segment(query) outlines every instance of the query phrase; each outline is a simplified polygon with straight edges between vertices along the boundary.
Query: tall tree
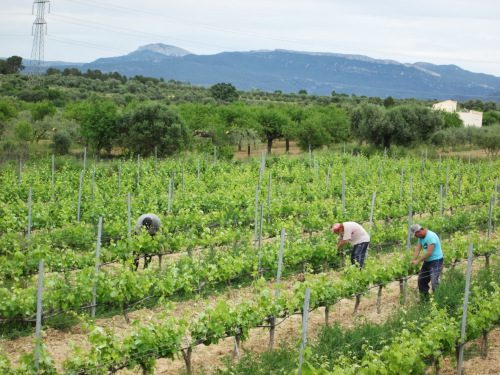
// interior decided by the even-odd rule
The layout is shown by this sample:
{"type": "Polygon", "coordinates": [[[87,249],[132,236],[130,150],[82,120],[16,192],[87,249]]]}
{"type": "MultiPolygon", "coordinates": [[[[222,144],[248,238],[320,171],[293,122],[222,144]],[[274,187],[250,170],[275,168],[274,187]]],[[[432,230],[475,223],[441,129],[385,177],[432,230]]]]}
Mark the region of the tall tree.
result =
{"type": "Polygon", "coordinates": [[[332,143],[345,141],[350,138],[349,118],[346,112],[342,109],[332,105],[327,107],[319,106],[311,107],[307,112],[307,116],[297,130],[297,137],[299,145],[303,150],[307,150],[310,146],[314,149],[331,144],[332,143]]]}
{"type": "Polygon", "coordinates": [[[289,144],[291,139],[295,139],[298,135],[298,133],[301,128],[303,123],[307,116],[304,107],[297,105],[289,105],[285,107],[285,113],[287,114],[291,121],[287,122],[282,130],[285,138],[285,152],[288,153],[289,151],[289,144]]]}
{"type": "Polygon", "coordinates": [[[113,101],[100,97],[94,96],[68,108],[68,115],[78,121],[80,125],[80,132],[86,143],[92,147],[98,154],[104,149],[109,153],[114,143],[118,137],[118,132],[117,121],[118,111],[117,107],[113,101]]]}
{"type": "Polygon", "coordinates": [[[43,102],[36,103],[32,105],[30,110],[33,121],[33,141],[37,142],[44,137],[51,128],[49,121],[44,121],[46,117],[53,116],[56,112],[56,108],[52,102],[48,101],[41,101],[43,102]]]}
{"type": "Polygon", "coordinates": [[[228,103],[236,101],[238,98],[238,93],[236,88],[232,84],[228,83],[218,83],[210,87],[210,93],[213,98],[220,102],[228,103]]]}
{"type": "Polygon", "coordinates": [[[7,122],[12,118],[16,117],[18,113],[18,112],[15,106],[9,101],[4,99],[0,99],[0,136],[2,135],[5,130],[7,126],[7,122]]]}
{"type": "Polygon", "coordinates": [[[247,142],[247,146],[249,147],[251,142],[253,142],[258,139],[258,134],[257,129],[259,127],[252,110],[250,107],[241,103],[234,103],[224,106],[220,106],[218,111],[225,130],[225,134],[227,134],[232,142],[237,144],[239,152],[242,148],[243,142],[247,142]]]}
{"type": "Polygon", "coordinates": [[[177,107],[177,111],[190,132],[194,136],[211,140],[212,144],[219,145],[224,143],[225,135],[224,125],[219,112],[218,107],[214,104],[183,103],[177,107]]]}
{"type": "Polygon", "coordinates": [[[269,106],[267,107],[261,107],[258,112],[257,117],[257,122],[259,123],[261,131],[263,136],[267,141],[267,151],[270,155],[273,141],[283,135],[283,129],[287,124],[290,120],[285,114],[276,107],[269,106]]]}
{"type": "Polygon", "coordinates": [[[390,129],[386,129],[386,124],[384,124],[384,111],[383,107],[371,104],[363,104],[353,109],[351,116],[351,129],[354,135],[356,135],[360,140],[364,140],[378,145],[389,142],[390,129]]]}
{"type": "Polygon", "coordinates": [[[12,56],[4,60],[0,60],[0,74],[15,74],[19,72],[25,68],[22,64],[22,58],[18,56],[12,56]]]}
{"type": "Polygon", "coordinates": [[[125,146],[134,152],[143,155],[151,155],[157,146],[158,153],[162,155],[171,155],[187,147],[189,143],[189,137],[187,129],[179,115],[173,110],[162,104],[156,103],[143,103],[126,112],[120,121],[120,127],[122,130],[122,139],[125,146]]]}

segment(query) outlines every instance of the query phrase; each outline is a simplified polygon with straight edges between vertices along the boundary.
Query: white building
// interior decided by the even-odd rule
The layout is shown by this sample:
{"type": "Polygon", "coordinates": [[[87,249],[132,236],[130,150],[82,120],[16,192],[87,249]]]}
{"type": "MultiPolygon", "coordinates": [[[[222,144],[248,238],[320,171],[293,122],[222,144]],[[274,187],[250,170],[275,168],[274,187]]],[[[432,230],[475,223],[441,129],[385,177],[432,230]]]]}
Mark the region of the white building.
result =
{"type": "Polygon", "coordinates": [[[452,100],[447,100],[445,101],[444,101],[433,104],[432,108],[435,110],[442,110],[448,112],[456,112],[457,108],[457,102],[452,100]]]}
{"type": "Polygon", "coordinates": [[[432,108],[435,110],[440,110],[452,113],[456,112],[464,124],[464,126],[468,126],[481,127],[482,125],[482,118],[483,114],[482,112],[470,110],[471,111],[457,111],[457,102],[453,100],[447,100],[433,104],[432,108]]]}
{"type": "Polygon", "coordinates": [[[471,110],[468,112],[457,112],[459,117],[463,122],[465,127],[466,126],[482,127],[482,119],[483,113],[478,111],[471,110]]]}

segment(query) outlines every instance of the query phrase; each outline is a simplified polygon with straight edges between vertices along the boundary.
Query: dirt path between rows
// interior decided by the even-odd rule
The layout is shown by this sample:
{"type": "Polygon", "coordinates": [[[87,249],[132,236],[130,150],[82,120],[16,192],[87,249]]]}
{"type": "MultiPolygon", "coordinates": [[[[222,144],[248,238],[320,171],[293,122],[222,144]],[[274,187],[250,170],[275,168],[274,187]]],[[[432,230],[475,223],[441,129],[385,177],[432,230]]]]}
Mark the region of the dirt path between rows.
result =
{"type": "MultiPolygon", "coordinates": [[[[329,320],[331,324],[337,322],[346,327],[352,327],[364,321],[379,323],[383,322],[399,305],[399,283],[395,282],[387,286],[383,293],[381,313],[377,314],[376,304],[377,292],[374,288],[366,295],[362,297],[357,316],[353,315],[354,305],[354,300],[344,299],[330,308],[329,320]]],[[[193,350],[192,363],[194,372],[202,371],[209,374],[214,372],[216,368],[223,365],[222,359],[232,356],[234,348],[234,338],[227,338],[221,344],[208,346],[198,346],[193,350]]],[[[280,341],[298,340],[300,336],[302,323],[300,315],[294,315],[276,327],[275,345],[278,346],[280,341]]],[[[241,344],[241,352],[250,351],[259,353],[264,351],[268,348],[269,340],[269,330],[265,328],[257,328],[251,330],[248,340],[241,344]]],[[[157,364],[155,374],[169,375],[182,374],[185,369],[184,361],[180,359],[173,361],[161,359],[157,364]]],[[[325,324],[324,307],[310,313],[308,324],[310,338],[314,337],[325,324]]],[[[414,288],[415,284],[410,281],[410,287],[414,288]]],[[[120,374],[133,374],[124,371],[120,374]]]]}

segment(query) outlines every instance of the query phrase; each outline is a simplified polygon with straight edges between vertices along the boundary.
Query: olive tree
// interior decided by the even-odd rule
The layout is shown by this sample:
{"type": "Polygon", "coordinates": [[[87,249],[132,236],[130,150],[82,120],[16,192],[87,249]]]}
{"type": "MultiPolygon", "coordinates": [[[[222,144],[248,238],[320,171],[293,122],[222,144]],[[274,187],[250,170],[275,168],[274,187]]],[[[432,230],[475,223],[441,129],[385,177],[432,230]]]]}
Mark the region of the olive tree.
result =
{"type": "Polygon", "coordinates": [[[119,134],[117,125],[118,109],[115,103],[108,99],[94,96],[89,99],[78,103],[69,107],[67,111],[68,116],[75,119],[80,124],[80,131],[81,135],[87,144],[91,146],[98,154],[104,149],[109,153],[112,147],[116,142],[119,134]]]}
{"type": "Polygon", "coordinates": [[[189,144],[189,135],[186,126],[177,112],[163,104],[151,102],[146,102],[133,107],[125,112],[120,121],[120,128],[122,131],[122,142],[129,150],[142,155],[151,155],[154,151],[156,146],[160,155],[171,155],[186,148],[189,144]]]}

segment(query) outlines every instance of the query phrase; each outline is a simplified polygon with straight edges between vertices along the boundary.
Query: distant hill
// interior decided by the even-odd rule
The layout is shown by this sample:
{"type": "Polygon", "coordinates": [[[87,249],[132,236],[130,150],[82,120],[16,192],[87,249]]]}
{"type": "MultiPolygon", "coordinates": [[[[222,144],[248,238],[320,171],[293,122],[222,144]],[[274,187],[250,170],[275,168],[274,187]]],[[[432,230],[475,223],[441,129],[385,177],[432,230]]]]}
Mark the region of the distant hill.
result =
{"type": "MultiPolygon", "coordinates": [[[[467,71],[455,65],[438,65],[422,62],[406,64],[391,60],[381,60],[359,55],[350,55],[331,53],[315,53],[284,50],[237,52],[225,52],[212,55],[196,55],[180,48],[159,43],[144,46],[124,56],[101,58],[93,62],[79,65],[71,64],[71,67],[79,66],[81,70],[98,69],[104,72],[118,72],[127,76],[139,75],[188,82],[197,85],[209,86],[219,82],[231,83],[241,90],[257,89],[271,92],[278,90],[288,93],[304,89],[310,94],[329,95],[334,91],[341,93],[371,96],[404,98],[411,97],[422,99],[453,99],[460,100],[477,99],[500,102],[500,77],[467,71]]],[[[64,69],[64,64],[59,63],[52,66],[64,69]]]]}

